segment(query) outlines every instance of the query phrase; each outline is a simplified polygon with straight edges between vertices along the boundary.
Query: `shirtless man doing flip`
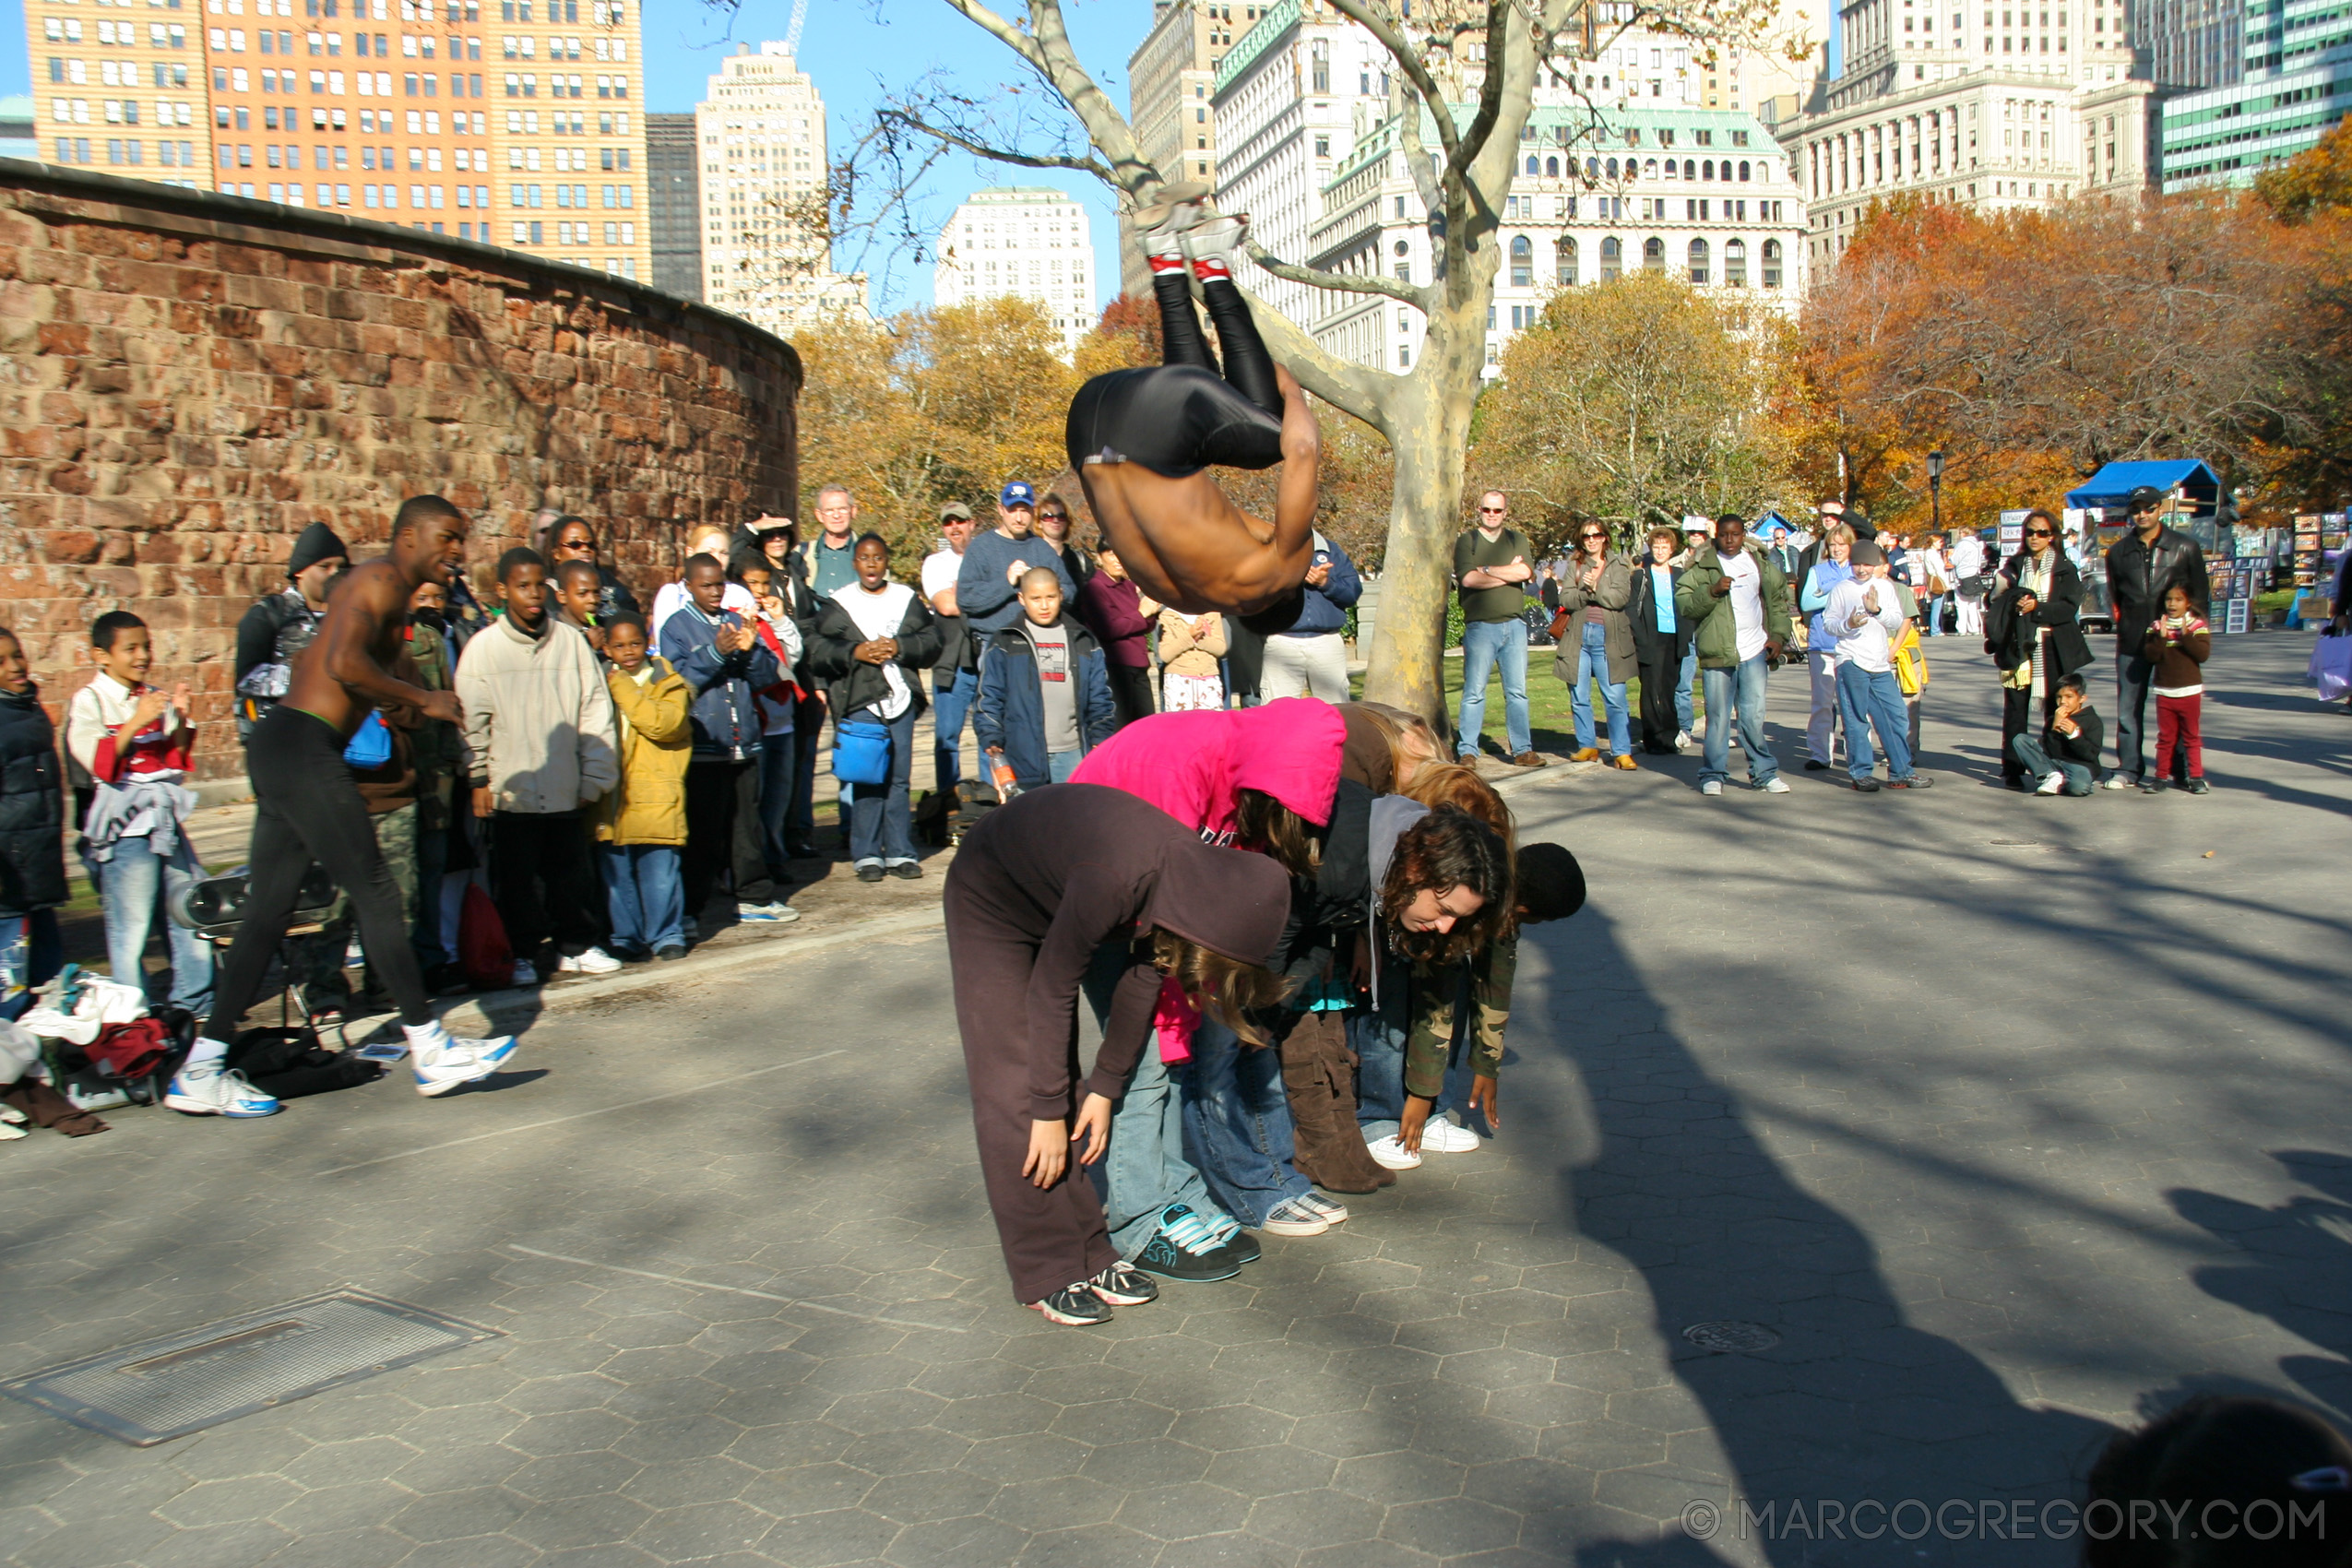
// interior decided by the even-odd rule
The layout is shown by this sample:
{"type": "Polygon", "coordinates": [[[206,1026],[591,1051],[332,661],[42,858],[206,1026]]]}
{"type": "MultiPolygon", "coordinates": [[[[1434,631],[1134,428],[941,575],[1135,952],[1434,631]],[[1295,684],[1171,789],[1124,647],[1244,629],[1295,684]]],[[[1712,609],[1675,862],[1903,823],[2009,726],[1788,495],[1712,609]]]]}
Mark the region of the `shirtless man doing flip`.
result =
{"type": "Polygon", "coordinates": [[[333,590],[318,634],[295,659],[286,695],[257,722],[248,746],[248,768],[257,797],[247,897],[241,924],[219,978],[211,1017],[172,1085],[165,1104],[191,1113],[255,1118],[275,1112],[279,1103],[225,1067],[223,1058],[280,944],[304,877],[314,861],[326,869],[350,898],[367,958],[398,1004],[418,1092],[432,1097],[498,1072],[517,1050],[513,1036],[485,1040],[453,1038],[435,1016],[408,936],[399,891],[380,850],[344,752],[352,735],[378,705],[405,705],[456,725],[463,717],[453,693],[419,689],[386,673],[400,648],[410,600],[423,582],[447,585],[463,556],[466,519],[452,503],[430,494],[407,500],[396,515],[389,555],[350,571],[333,590]]]}
{"type": "Polygon", "coordinates": [[[1245,616],[1293,608],[1312,560],[1320,434],[1308,401],[1290,374],[1272,362],[1229,267],[1247,219],[1208,213],[1202,203],[1206,186],[1175,185],[1161,202],[1137,211],[1161,315],[1165,362],[1158,367],[1116,371],[1091,378],[1074,398],[1066,426],[1067,453],[1110,546],[1146,594],[1189,614],[1218,612],[1245,616]],[[1261,469],[1283,464],[1271,525],[1240,511],[1204,471],[1208,465],[1261,469]],[[1197,276],[1224,354],[1224,374],[1201,335],[1187,283],[1197,276]]]}

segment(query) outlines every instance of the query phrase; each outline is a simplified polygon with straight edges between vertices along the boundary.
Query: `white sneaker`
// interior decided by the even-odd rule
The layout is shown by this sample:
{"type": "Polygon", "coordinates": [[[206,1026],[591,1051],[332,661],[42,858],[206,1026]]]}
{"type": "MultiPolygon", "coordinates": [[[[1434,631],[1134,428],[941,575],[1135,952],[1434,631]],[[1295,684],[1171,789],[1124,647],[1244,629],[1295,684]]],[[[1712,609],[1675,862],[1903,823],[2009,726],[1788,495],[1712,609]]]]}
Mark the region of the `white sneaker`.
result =
{"type": "Polygon", "coordinates": [[[2036,791],[2038,796],[2056,796],[2061,793],[2064,783],[2064,778],[2061,773],[2052,772],[2043,778],[2036,791]]]}
{"type": "Polygon", "coordinates": [[[1262,1227],[1267,1233],[1284,1236],[1301,1237],[1323,1234],[1331,1228],[1330,1222],[1298,1200],[1293,1198],[1278,1205],[1269,1212],[1262,1227]]]}
{"type": "Polygon", "coordinates": [[[508,1036],[487,1040],[447,1037],[438,1045],[411,1045],[410,1057],[417,1093],[427,1098],[436,1097],[468,1083],[478,1081],[501,1071],[518,1048],[516,1037],[508,1036]]]}
{"type": "Polygon", "coordinates": [[[1406,1151],[1395,1134],[1368,1141],[1368,1149],[1376,1163],[1388,1170],[1409,1170],[1418,1168],[1423,1162],[1420,1152],[1406,1151]]]}
{"type": "Polygon", "coordinates": [[[2108,776],[2102,782],[2101,788],[2110,790],[2121,790],[2129,787],[2129,783],[2123,776],[2119,773],[2108,776]]]}
{"type": "Polygon", "coordinates": [[[1674,743],[1678,751],[1687,747],[1691,744],[1693,739],[1690,733],[1686,731],[1679,731],[1674,743]]]}
{"type": "Polygon", "coordinates": [[[763,905],[743,905],[738,907],[738,917],[740,921],[752,923],[790,923],[800,919],[799,911],[778,899],[763,905]]]}
{"type": "Polygon", "coordinates": [[[527,960],[517,960],[514,966],[510,979],[510,985],[515,988],[525,988],[537,986],[540,983],[539,975],[534,966],[527,960]]]}
{"type": "Polygon", "coordinates": [[[1477,1134],[1443,1117],[1432,1117],[1424,1125],[1420,1146],[1424,1152],[1451,1153],[1475,1152],[1482,1146],[1482,1141],[1477,1134]]]}
{"type": "Polygon", "coordinates": [[[276,1113],[281,1109],[279,1100],[255,1088],[240,1072],[222,1069],[218,1061],[199,1066],[185,1067],[173,1078],[163,1102],[168,1108],[196,1115],[219,1115],[232,1119],[258,1118],[276,1113]]]}
{"type": "Polygon", "coordinates": [[[1701,785],[1701,795],[1707,797],[1719,797],[1724,793],[1721,780],[1707,780],[1701,785]]]}
{"type": "Polygon", "coordinates": [[[1790,786],[1780,776],[1776,775],[1759,787],[1764,793],[1782,794],[1790,792],[1790,786]]]}
{"type": "Polygon", "coordinates": [[[1322,1194],[1312,1192],[1291,1201],[1325,1220],[1329,1225],[1336,1226],[1346,1222],[1350,1216],[1347,1207],[1337,1200],[1322,1194]]]}
{"type": "Polygon", "coordinates": [[[600,975],[617,972],[624,967],[621,961],[597,946],[592,945],[579,955],[560,956],[556,967],[559,973],[573,973],[600,975]]]}

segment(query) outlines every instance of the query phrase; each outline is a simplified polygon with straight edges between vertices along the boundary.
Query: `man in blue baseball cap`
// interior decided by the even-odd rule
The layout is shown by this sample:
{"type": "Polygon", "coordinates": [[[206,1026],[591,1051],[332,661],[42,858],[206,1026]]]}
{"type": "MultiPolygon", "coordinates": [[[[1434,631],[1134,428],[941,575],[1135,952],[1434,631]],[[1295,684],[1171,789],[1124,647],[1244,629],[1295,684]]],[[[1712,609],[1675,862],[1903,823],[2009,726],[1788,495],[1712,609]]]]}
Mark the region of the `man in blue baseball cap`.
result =
{"type": "Polygon", "coordinates": [[[1004,485],[999,495],[997,528],[972,540],[964,552],[956,580],[956,605],[976,644],[985,649],[989,634],[1011,628],[1023,618],[1016,585],[1023,573],[1033,567],[1050,567],[1061,581],[1065,600],[1074,600],[1077,590],[1059,549],[1033,532],[1037,501],[1031,484],[1016,480],[1004,485]]]}

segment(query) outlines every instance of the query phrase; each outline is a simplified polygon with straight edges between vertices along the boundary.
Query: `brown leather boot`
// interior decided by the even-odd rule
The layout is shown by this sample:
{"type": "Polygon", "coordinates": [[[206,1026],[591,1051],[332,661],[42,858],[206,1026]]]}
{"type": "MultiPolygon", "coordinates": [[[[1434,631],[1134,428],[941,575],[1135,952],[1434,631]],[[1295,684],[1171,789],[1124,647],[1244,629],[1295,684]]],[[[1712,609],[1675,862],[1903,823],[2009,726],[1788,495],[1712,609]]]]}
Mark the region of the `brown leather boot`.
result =
{"type": "Polygon", "coordinates": [[[1372,1160],[1358,1123],[1353,1088],[1353,1058],[1346,1044],[1344,1026],[1336,1013],[1303,1013],[1279,1043],[1285,1085],[1294,1118],[1295,1168],[1326,1191],[1362,1194],[1393,1183],[1396,1175],[1372,1160]]]}

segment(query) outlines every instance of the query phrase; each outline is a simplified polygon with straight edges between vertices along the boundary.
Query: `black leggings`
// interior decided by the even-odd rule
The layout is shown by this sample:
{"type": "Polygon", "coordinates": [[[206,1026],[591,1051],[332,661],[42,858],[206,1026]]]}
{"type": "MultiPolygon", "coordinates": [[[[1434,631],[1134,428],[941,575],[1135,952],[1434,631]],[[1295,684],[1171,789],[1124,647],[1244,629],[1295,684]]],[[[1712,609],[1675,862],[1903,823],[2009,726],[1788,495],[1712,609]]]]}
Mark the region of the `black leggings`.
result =
{"type": "Polygon", "coordinates": [[[1182,272],[1155,274],[1164,348],[1163,366],[1106,373],[1085,383],[1071,403],[1065,434],[1069,460],[1074,469],[1107,450],[1168,477],[1183,478],[1209,465],[1262,470],[1279,462],[1283,401],[1270,359],[1238,286],[1224,278],[1206,279],[1202,287],[1225,354],[1224,375],[1201,334],[1182,272]]]}
{"type": "Polygon", "coordinates": [[[247,749],[248,770],[258,802],[249,854],[250,878],[244,915],[218,982],[207,1035],[232,1043],[277,953],[312,863],[324,867],[348,896],[369,964],[391,992],[405,1025],[424,1026],[434,1017],[415,954],[409,942],[400,891],[378,845],[368,814],[343,754],[345,741],[327,721],[281,701],[256,724],[247,749]]]}

